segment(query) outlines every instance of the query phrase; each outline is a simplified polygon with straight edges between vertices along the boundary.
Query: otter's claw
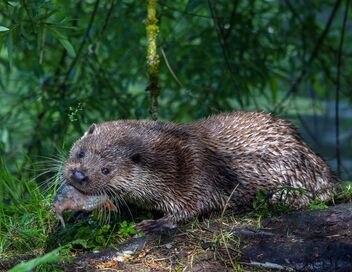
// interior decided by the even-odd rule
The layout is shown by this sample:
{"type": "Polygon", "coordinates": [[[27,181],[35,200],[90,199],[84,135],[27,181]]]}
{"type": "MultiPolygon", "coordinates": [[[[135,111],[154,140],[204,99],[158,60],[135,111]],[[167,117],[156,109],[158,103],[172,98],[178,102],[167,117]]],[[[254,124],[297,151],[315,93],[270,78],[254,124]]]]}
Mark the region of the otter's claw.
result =
{"type": "Polygon", "coordinates": [[[174,224],[168,220],[163,218],[156,220],[144,220],[139,223],[135,225],[135,229],[139,232],[148,233],[159,233],[166,232],[168,231],[176,228],[176,224],[174,224]]]}

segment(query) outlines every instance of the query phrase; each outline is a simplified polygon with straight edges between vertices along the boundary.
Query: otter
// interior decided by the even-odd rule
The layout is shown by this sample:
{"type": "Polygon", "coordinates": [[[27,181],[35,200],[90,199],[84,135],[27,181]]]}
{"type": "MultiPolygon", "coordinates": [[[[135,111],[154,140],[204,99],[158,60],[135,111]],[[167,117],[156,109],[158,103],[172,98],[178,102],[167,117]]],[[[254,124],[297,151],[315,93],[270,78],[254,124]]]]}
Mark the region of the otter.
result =
{"type": "Polygon", "coordinates": [[[123,202],[136,204],[148,209],[161,211],[165,216],[156,220],[145,220],[137,224],[136,228],[141,231],[149,231],[175,227],[177,223],[188,221],[198,215],[221,210],[227,206],[236,210],[244,210],[251,207],[258,190],[264,189],[272,193],[271,201],[277,201],[283,195],[279,188],[285,188],[286,197],[293,208],[301,208],[307,206],[311,198],[325,202],[330,200],[334,193],[338,179],[322,158],[313,152],[303,140],[290,122],[270,114],[258,112],[244,112],[239,111],[211,116],[205,119],[183,124],[153,121],[124,120],[93,124],[83,136],[73,145],[68,159],[63,163],[63,179],[84,195],[115,197],[123,202]],[[296,189],[303,189],[305,193],[299,193],[296,189]]]}

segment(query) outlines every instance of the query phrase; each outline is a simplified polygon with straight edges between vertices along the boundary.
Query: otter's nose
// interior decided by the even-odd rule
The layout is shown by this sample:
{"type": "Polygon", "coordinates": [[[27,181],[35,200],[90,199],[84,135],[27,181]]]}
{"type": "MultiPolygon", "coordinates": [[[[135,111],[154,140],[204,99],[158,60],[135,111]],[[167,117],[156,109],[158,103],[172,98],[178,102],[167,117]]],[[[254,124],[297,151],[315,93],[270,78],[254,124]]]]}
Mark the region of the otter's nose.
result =
{"type": "Polygon", "coordinates": [[[77,182],[81,185],[82,185],[88,181],[88,176],[87,176],[82,172],[78,170],[74,170],[71,175],[71,179],[75,181],[76,182],[77,182]]]}

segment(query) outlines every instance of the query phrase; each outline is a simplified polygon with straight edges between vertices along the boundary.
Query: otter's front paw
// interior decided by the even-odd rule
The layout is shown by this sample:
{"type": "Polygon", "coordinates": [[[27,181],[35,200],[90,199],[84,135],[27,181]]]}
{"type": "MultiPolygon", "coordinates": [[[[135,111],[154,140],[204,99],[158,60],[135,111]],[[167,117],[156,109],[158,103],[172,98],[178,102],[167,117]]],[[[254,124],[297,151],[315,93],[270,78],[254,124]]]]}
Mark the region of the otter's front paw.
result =
{"type": "Polygon", "coordinates": [[[144,220],[139,223],[135,225],[135,229],[139,232],[148,233],[160,233],[168,231],[173,229],[176,228],[176,224],[174,224],[168,220],[161,218],[162,219],[154,220],[144,220]]]}

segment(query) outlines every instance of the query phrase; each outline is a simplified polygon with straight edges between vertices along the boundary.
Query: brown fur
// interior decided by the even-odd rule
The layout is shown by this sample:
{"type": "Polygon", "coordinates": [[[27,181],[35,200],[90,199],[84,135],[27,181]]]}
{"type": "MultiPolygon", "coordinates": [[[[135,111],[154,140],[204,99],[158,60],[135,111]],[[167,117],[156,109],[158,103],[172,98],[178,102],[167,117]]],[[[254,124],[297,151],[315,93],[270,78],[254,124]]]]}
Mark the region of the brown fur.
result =
{"type": "MultiPolygon", "coordinates": [[[[230,206],[239,209],[250,207],[259,189],[273,190],[284,187],[303,188],[309,192],[303,196],[293,193],[287,194],[292,206],[301,207],[307,204],[309,198],[314,197],[326,202],[331,198],[337,179],[323,160],[309,149],[290,122],[268,114],[255,112],[234,112],[214,116],[188,124],[177,124],[152,121],[116,121],[93,125],[90,129],[72,148],[69,159],[64,164],[64,178],[84,194],[113,194],[123,201],[136,203],[142,206],[161,211],[165,214],[163,222],[175,223],[193,218],[195,215],[222,209],[233,191],[230,206]],[[88,175],[88,181],[82,185],[76,183],[69,178],[74,169],[78,169],[88,175]],[[101,173],[101,168],[108,168],[110,172],[107,176],[101,173]],[[76,157],[81,150],[86,154],[82,159],[76,157]]],[[[273,195],[274,200],[280,196],[273,195]]]]}

